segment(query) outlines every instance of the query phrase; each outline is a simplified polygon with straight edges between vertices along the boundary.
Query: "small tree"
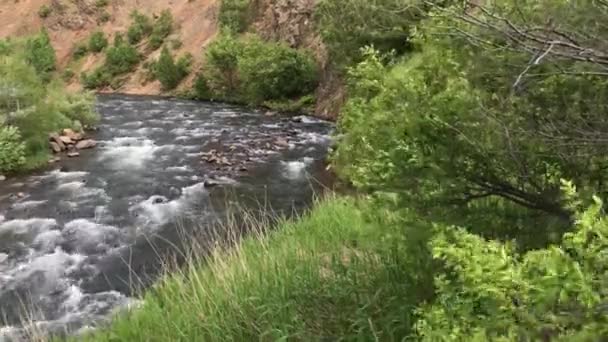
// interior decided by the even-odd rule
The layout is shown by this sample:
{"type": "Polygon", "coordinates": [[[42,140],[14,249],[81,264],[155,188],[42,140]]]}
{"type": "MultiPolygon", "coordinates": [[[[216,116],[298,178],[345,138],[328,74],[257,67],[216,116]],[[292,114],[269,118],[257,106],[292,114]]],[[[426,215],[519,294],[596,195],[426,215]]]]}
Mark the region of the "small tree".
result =
{"type": "Polygon", "coordinates": [[[25,52],[25,57],[28,63],[32,65],[43,79],[49,80],[50,76],[50,72],[54,71],[56,67],[56,60],[55,51],[51,43],[47,30],[42,30],[39,34],[27,40],[25,52]]]}
{"type": "Polygon", "coordinates": [[[154,66],[154,75],[160,82],[164,90],[170,90],[175,88],[188,73],[189,63],[187,56],[180,59],[176,65],[167,47],[164,47],[161,52],[159,59],[154,66]]]}
{"type": "Polygon", "coordinates": [[[90,36],[88,46],[88,50],[92,52],[96,53],[100,52],[108,46],[108,41],[104,35],[102,31],[96,31],[90,36]]]}

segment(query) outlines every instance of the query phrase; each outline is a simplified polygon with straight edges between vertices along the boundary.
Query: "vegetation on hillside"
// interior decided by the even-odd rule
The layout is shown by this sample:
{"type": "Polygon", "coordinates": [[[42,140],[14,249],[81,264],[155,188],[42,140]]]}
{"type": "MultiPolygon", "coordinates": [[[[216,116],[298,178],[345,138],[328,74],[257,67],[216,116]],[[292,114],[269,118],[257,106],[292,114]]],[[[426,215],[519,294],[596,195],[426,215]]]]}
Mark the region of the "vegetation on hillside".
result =
{"type": "Polygon", "coordinates": [[[0,40],[0,172],[15,172],[46,164],[49,152],[48,143],[48,134],[64,128],[73,128],[77,129],[94,124],[97,118],[93,106],[93,98],[87,94],[69,94],[53,72],[55,68],[55,54],[45,31],[38,35],[20,40],[0,40]]]}
{"type": "Polygon", "coordinates": [[[159,80],[162,86],[163,90],[167,91],[176,88],[179,83],[189,74],[193,56],[188,54],[181,57],[175,62],[168,48],[164,47],[158,60],[152,65],[152,71],[155,78],[159,80]]]}
{"type": "Polygon", "coordinates": [[[196,96],[203,99],[212,98],[258,105],[265,104],[271,101],[285,101],[296,100],[313,92],[317,85],[318,73],[316,63],[309,52],[290,48],[282,43],[266,42],[254,35],[250,35],[240,38],[226,31],[205,49],[204,64],[195,86],[196,96]]]}

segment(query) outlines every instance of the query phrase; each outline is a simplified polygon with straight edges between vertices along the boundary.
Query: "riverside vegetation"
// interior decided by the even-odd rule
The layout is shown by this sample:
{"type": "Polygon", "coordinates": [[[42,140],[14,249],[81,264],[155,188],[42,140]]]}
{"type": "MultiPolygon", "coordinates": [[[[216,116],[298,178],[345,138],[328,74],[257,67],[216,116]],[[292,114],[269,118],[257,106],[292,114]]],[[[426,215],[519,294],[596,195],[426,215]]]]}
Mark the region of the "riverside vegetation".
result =
{"type": "MultiPolygon", "coordinates": [[[[319,0],[313,17],[336,66],[346,80],[348,99],[341,112],[331,163],[338,175],[360,191],[352,198],[328,196],[297,220],[246,220],[258,234],[213,251],[209,257],[191,253],[185,266],[171,271],[145,294],[142,306],[117,315],[108,326],[77,338],[92,341],[235,341],[243,340],[464,341],[596,341],[608,338],[608,316],[606,310],[608,223],[602,204],[606,201],[608,74],[607,3],[603,1],[529,1],[319,0]]],[[[261,105],[275,101],[307,101],[316,86],[318,71],[308,52],[261,40],[248,30],[253,3],[243,0],[223,0],[219,9],[223,32],[207,50],[192,93],[198,98],[229,100],[261,105]]],[[[163,50],[162,67],[151,68],[160,80],[166,69],[172,76],[180,74],[168,50],[163,50]]],[[[114,39],[115,54],[130,56],[138,33],[125,40],[114,39]]],[[[19,136],[14,126],[4,129],[5,140],[14,145],[19,136]]],[[[49,72],[46,63],[22,64],[33,73],[49,72]]],[[[144,22],[136,31],[143,37],[153,33],[144,22]]],[[[121,73],[139,62],[134,58],[121,73]]],[[[106,69],[124,64],[107,62],[106,69]]]]}
{"type": "Polygon", "coordinates": [[[80,130],[95,123],[98,117],[93,108],[94,97],[87,93],[69,93],[57,76],[55,54],[46,30],[34,36],[17,39],[8,39],[0,40],[0,173],[9,173],[32,169],[46,164],[50,153],[48,145],[49,133],[58,131],[65,128],[80,130]]]}

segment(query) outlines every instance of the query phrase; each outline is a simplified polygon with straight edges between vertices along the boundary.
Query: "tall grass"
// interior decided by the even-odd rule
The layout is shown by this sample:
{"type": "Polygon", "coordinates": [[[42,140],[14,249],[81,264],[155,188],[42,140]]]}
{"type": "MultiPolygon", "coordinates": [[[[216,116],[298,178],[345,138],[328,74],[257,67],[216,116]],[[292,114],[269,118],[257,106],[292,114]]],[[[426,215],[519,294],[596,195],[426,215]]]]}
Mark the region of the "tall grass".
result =
{"type": "Polygon", "coordinates": [[[87,341],[256,341],[292,340],[299,341],[337,340],[384,341],[401,340],[409,334],[414,304],[411,293],[412,275],[420,271],[413,268],[402,243],[395,243],[395,237],[403,236],[402,228],[397,225],[383,225],[371,223],[354,199],[334,198],[318,203],[312,211],[297,220],[281,220],[277,229],[270,232],[265,228],[272,222],[256,219],[245,221],[254,234],[232,246],[224,248],[219,247],[205,257],[197,257],[196,248],[189,255],[185,266],[171,272],[146,293],[143,306],[118,316],[109,326],[90,335],[78,337],[87,341]]]}

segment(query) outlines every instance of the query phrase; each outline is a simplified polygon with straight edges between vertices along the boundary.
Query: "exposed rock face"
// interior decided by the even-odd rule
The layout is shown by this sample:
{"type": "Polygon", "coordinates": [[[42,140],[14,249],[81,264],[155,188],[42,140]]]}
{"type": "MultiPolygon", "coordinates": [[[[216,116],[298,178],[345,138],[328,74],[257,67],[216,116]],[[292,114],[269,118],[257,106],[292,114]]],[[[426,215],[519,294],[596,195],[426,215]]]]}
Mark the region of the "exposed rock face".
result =
{"type": "Polygon", "coordinates": [[[314,8],[318,0],[262,0],[257,2],[257,9],[254,22],[252,26],[259,35],[268,40],[283,41],[295,48],[304,48],[312,51],[320,67],[320,83],[316,93],[317,102],[315,108],[315,115],[328,119],[336,119],[345,98],[344,82],[329,62],[328,52],[321,38],[315,29],[313,20],[314,8]]]}
{"type": "Polygon", "coordinates": [[[53,152],[54,153],[60,153],[65,147],[65,145],[63,149],[57,142],[51,141],[50,144],[51,149],[53,152]]]}

